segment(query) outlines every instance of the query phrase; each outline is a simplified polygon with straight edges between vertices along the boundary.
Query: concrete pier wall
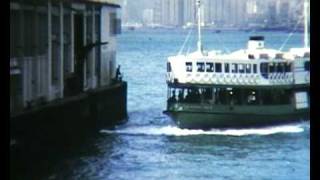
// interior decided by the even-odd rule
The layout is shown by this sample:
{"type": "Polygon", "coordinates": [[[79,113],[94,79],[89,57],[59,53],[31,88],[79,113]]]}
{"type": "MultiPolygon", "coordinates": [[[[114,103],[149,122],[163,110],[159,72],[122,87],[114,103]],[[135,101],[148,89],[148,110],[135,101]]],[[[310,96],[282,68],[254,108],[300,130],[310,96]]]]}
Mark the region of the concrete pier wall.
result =
{"type": "Polygon", "coordinates": [[[126,107],[127,101],[127,82],[121,82],[106,88],[100,88],[77,95],[72,97],[54,101],[44,105],[39,108],[35,108],[16,114],[11,115],[10,122],[10,137],[16,141],[17,143],[22,142],[34,141],[40,144],[47,145],[65,145],[75,143],[81,140],[91,132],[98,132],[101,128],[111,127],[126,121],[127,115],[127,111],[126,107]]]}

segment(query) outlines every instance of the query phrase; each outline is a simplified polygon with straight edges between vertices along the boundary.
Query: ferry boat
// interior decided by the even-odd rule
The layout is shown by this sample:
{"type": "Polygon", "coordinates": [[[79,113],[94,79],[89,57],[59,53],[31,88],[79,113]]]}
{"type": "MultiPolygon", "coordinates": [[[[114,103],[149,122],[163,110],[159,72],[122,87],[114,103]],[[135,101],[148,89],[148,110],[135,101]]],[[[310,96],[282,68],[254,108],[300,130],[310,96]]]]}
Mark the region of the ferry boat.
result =
{"type": "Polygon", "coordinates": [[[226,54],[216,51],[204,52],[201,41],[201,23],[200,0],[197,1],[198,17],[198,40],[197,45],[198,49],[194,52],[189,54],[179,54],[168,58],[167,63],[167,73],[166,78],[168,89],[167,108],[164,112],[173,118],[176,123],[180,128],[197,129],[223,128],[234,127],[250,127],[265,126],[309,119],[309,111],[310,98],[309,94],[310,78],[310,49],[308,45],[308,33],[305,27],[305,47],[301,48],[294,48],[287,51],[282,51],[264,47],[264,36],[256,36],[250,37],[246,49],[242,49],[226,54]]]}

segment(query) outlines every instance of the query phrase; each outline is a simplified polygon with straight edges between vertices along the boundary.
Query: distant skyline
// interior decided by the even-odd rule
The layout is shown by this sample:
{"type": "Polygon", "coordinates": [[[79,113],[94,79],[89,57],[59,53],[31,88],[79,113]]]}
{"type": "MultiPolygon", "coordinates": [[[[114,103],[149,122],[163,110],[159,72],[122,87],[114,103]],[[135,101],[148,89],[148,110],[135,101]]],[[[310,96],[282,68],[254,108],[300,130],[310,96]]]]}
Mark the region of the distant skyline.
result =
{"type": "MultiPolygon", "coordinates": [[[[303,25],[303,0],[202,0],[202,19],[204,24],[219,27],[255,27],[281,27],[294,28],[299,21],[299,28],[303,25]]],[[[195,18],[196,11],[195,0],[119,0],[122,7],[122,24],[137,23],[147,26],[157,24],[155,25],[168,26],[184,26],[191,23],[196,23],[195,18]]]]}

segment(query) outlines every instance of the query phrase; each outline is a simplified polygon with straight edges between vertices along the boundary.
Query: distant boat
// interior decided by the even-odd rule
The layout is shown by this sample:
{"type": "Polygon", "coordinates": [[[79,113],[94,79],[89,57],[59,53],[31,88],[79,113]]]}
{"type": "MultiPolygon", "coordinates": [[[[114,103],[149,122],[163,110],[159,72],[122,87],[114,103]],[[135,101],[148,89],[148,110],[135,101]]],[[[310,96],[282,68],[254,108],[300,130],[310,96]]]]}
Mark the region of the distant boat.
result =
{"type": "Polygon", "coordinates": [[[134,31],[135,30],[143,27],[143,25],[139,23],[126,23],[122,25],[122,28],[132,31],[134,31]]]}
{"type": "Polygon", "coordinates": [[[309,119],[309,109],[310,97],[309,93],[310,79],[309,69],[310,63],[310,52],[309,47],[292,49],[288,52],[272,49],[264,48],[264,36],[256,36],[250,37],[247,48],[235,51],[228,54],[223,54],[217,51],[213,51],[207,52],[203,50],[201,39],[201,33],[200,0],[197,1],[198,13],[198,48],[195,52],[183,55],[179,54],[176,56],[168,57],[167,66],[167,108],[165,113],[172,117],[178,126],[182,128],[199,129],[208,129],[212,128],[265,126],[309,119]]]}

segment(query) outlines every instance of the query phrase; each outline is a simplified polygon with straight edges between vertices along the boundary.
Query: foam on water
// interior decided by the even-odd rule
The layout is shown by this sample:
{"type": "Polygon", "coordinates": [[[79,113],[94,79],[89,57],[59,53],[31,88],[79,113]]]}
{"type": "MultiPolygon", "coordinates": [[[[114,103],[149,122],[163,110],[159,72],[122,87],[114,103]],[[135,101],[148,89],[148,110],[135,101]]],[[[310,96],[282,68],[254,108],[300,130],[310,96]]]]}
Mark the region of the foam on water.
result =
{"type": "Polygon", "coordinates": [[[142,126],[138,127],[136,126],[113,130],[100,130],[101,133],[115,134],[138,135],[153,135],[157,136],[161,135],[170,136],[178,136],[201,135],[224,135],[235,136],[258,135],[267,135],[281,133],[299,133],[304,131],[304,128],[300,125],[284,125],[282,126],[277,126],[262,128],[239,129],[212,129],[207,131],[198,129],[199,130],[183,129],[179,128],[175,126],[161,126],[163,127],[155,126],[142,126]]]}

